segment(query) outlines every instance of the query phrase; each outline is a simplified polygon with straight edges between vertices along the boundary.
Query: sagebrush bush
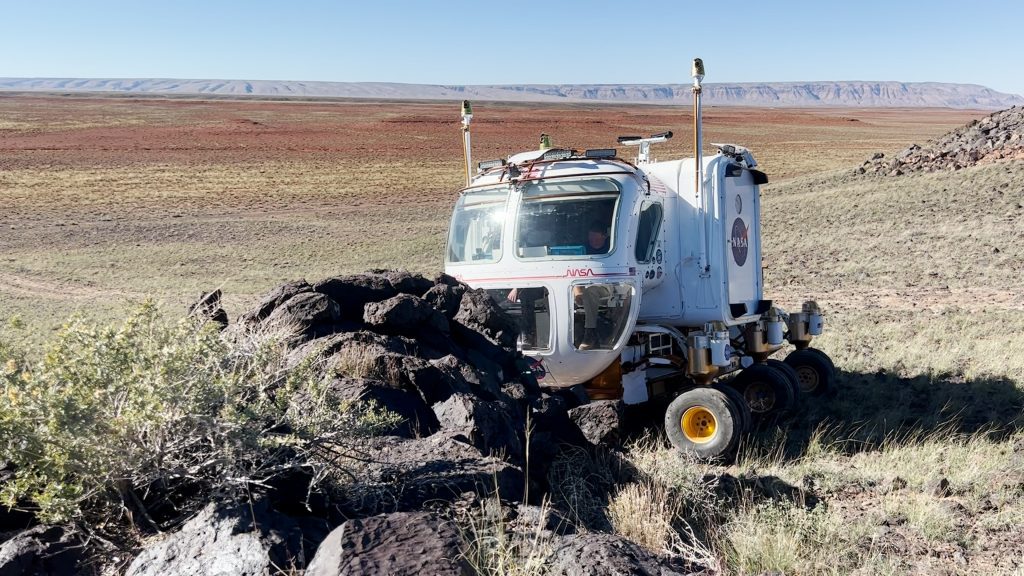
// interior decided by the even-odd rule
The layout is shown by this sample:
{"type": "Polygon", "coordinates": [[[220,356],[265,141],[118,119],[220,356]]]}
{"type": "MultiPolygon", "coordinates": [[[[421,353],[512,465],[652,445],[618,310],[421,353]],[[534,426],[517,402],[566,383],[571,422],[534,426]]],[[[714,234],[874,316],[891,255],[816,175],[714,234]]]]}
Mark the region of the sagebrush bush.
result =
{"type": "Polygon", "coordinates": [[[0,486],[0,500],[7,505],[33,509],[42,521],[103,528],[115,532],[126,524],[123,512],[138,526],[163,529],[216,496],[238,495],[262,489],[275,476],[301,467],[316,468],[318,449],[337,446],[399,424],[396,417],[367,404],[335,402],[326,379],[310,362],[286,371],[283,355],[286,350],[276,338],[250,334],[224,335],[213,326],[190,319],[168,322],[153,304],[144,304],[121,325],[95,326],[76,319],[66,324],[38,360],[31,361],[15,346],[0,341],[0,460],[15,468],[14,479],[0,486]],[[150,510],[172,508],[163,520],[150,518],[150,510]]]}

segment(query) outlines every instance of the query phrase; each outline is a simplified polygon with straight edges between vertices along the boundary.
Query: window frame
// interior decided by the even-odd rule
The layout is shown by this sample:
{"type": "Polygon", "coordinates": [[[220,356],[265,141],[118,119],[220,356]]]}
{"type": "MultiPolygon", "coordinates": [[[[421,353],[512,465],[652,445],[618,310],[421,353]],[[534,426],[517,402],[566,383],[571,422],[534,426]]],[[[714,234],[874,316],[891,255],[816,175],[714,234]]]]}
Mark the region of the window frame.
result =
{"type": "Polygon", "coordinates": [[[644,199],[641,205],[637,220],[637,234],[635,239],[634,256],[639,264],[649,264],[654,261],[656,252],[657,243],[660,238],[660,233],[664,218],[664,207],[663,203],[652,199],[644,199]],[[643,230],[643,218],[645,205],[649,208],[657,206],[658,210],[658,216],[656,223],[653,227],[653,232],[647,243],[646,250],[646,258],[641,259],[638,253],[640,246],[640,235],[643,230]]]}

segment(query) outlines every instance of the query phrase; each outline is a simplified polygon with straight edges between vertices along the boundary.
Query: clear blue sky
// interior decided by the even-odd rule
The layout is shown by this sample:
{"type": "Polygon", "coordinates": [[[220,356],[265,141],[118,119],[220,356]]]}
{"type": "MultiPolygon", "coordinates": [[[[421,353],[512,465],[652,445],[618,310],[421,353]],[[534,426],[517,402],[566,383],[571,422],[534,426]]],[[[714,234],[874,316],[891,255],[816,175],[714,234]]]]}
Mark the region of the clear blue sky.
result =
{"type": "Polygon", "coordinates": [[[780,1],[747,0],[727,2],[563,0],[492,3],[442,0],[341,2],[177,0],[151,1],[0,0],[0,77],[170,78],[365,81],[447,84],[560,83],[688,83],[690,58],[702,56],[708,68],[707,82],[830,80],[886,80],[976,83],[1004,92],[1024,94],[1023,4],[1018,0],[780,1]]]}

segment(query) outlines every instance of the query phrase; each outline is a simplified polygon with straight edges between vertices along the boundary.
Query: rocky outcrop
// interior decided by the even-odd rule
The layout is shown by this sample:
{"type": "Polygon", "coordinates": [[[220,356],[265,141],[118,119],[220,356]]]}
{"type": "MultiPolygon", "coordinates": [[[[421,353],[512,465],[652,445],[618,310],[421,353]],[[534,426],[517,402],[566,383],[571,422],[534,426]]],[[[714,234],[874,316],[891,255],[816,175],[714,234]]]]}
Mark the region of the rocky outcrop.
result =
{"type": "MultiPolygon", "coordinates": [[[[333,277],[312,284],[302,280],[276,287],[224,331],[226,338],[283,338],[286,369],[317,375],[317,393],[301,389],[290,397],[282,432],[322,408],[321,402],[371,402],[400,418],[385,435],[356,441],[344,437],[325,440],[319,459],[293,459],[290,468],[252,490],[252,504],[212,502],[174,532],[152,538],[128,568],[128,574],[264,574],[308,568],[308,574],[418,573],[463,574],[469,569],[461,557],[459,534],[444,518],[456,516],[463,503],[499,502],[522,527],[540,525],[554,539],[576,530],[559,511],[530,505],[542,502],[548,466],[566,443],[584,451],[614,447],[619,440],[622,404],[616,401],[590,403],[583,389],[543,392],[516,348],[518,326],[484,290],[473,290],[444,274],[432,280],[405,272],[377,270],[367,274],[333,277]],[[322,483],[325,475],[333,478],[328,489],[322,483]]],[[[205,293],[190,313],[219,323],[220,292],[205,293]]],[[[609,562],[656,562],[623,544],[605,554],[609,562]]],[[[561,554],[565,558],[601,545],[572,541],[561,554]]]]}
{"type": "Polygon", "coordinates": [[[5,541],[0,547],[0,576],[17,576],[33,574],[76,574],[76,566],[83,556],[83,549],[81,541],[65,528],[54,526],[37,526],[20,532],[5,541]]]}
{"type": "Polygon", "coordinates": [[[445,521],[434,514],[422,512],[409,513],[397,513],[347,521],[328,535],[305,572],[306,576],[357,576],[374,574],[407,575],[430,574],[440,576],[468,576],[475,573],[462,557],[461,543],[458,530],[451,522],[445,521]]]}
{"type": "Polygon", "coordinates": [[[127,570],[127,576],[182,576],[200,574],[226,574],[255,576],[275,574],[284,569],[303,566],[307,560],[305,551],[309,545],[315,550],[316,543],[303,542],[303,532],[295,520],[268,509],[266,503],[258,503],[254,506],[210,504],[175,532],[152,543],[137,556],[127,570]]]}
{"type": "Polygon", "coordinates": [[[485,455],[498,454],[507,454],[515,458],[523,456],[522,444],[517,431],[517,427],[505,405],[480,399],[470,394],[454,394],[446,401],[435,404],[433,408],[442,429],[458,433],[465,437],[485,455]]]}
{"type": "Polygon", "coordinates": [[[569,417],[589,442],[595,445],[616,446],[619,442],[621,431],[624,406],[621,400],[602,400],[577,407],[568,411],[569,417]]]}
{"type": "Polygon", "coordinates": [[[345,463],[353,479],[340,488],[343,508],[351,516],[363,516],[394,511],[412,511],[422,509],[425,504],[453,502],[467,493],[484,494],[499,493],[503,499],[515,501],[522,498],[525,479],[522,469],[516,463],[497,456],[486,456],[462,434],[443,431],[426,438],[410,439],[395,437],[384,437],[371,439],[358,453],[352,462],[345,463]]]}
{"type": "Polygon", "coordinates": [[[619,576],[679,576],[690,575],[696,572],[681,559],[659,556],[624,538],[610,534],[589,533],[580,535],[566,537],[555,550],[548,564],[549,568],[546,573],[555,576],[598,576],[612,574],[619,576]]]}
{"type": "Polygon", "coordinates": [[[880,174],[890,176],[898,176],[911,173],[945,171],[954,171],[975,165],[1015,159],[1024,159],[1024,106],[1014,106],[970,123],[922,146],[914,144],[902,151],[892,158],[888,158],[881,152],[876,153],[855,170],[855,174],[880,174]]]}

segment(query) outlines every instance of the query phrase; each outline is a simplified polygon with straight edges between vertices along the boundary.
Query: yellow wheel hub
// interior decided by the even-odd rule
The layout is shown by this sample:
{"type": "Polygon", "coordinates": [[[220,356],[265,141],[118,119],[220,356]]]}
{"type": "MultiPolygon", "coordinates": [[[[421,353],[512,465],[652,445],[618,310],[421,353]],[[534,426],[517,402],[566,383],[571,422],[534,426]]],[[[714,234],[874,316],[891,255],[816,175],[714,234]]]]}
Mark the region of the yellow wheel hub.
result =
{"type": "Polygon", "coordinates": [[[695,406],[686,410],[682,416],[681,421],[681,428],[684,434],[689,441],[699,444],[707,443],[714,437],[717,427],[717,420],[712,412],[706,408],[701,406],[695,406]]]}

